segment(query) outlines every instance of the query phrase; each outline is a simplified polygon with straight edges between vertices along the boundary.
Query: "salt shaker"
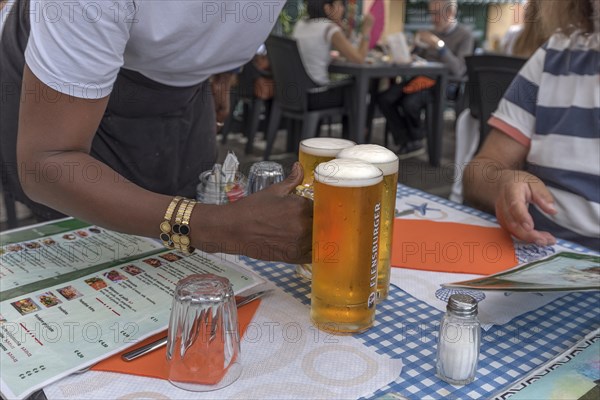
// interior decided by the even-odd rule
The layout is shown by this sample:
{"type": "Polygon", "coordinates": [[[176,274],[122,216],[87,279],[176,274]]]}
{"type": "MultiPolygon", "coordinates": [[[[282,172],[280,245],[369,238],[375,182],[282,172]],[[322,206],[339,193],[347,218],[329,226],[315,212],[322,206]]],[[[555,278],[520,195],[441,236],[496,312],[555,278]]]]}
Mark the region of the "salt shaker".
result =
{"type": "Polygon", "coordinates": [[[436,370],[436,375],[443,380],[454,385],[465,385],[473,381],[475,376],[480,349],[481,333],[480,324],[477,318],[478,309],[476,300],[471,296],[464,294],[454,294],[449,297],[446,313],[441,321],[438,339],[436,370]]]}

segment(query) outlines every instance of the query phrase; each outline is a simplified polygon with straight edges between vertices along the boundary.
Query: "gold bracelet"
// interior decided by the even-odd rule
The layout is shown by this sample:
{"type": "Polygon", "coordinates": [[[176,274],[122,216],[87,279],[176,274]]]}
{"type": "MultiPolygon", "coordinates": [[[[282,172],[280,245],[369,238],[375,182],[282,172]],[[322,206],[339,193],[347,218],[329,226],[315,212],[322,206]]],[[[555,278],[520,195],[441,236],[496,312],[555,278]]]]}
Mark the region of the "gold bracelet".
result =
{"type": "Polygon", "coordinates": [[[191,229],[189,225],[192,212],[194,208],[197,203],[195,201],[191,201],[188,205],[184,212],[183,216],[182,223],[179,228],[180,235],[179,240],[180,250],[187,254],[193,253],[195,249],[190,245],[191,241],[189,236],[191,229]]]}
{"type": "Polygon", "coordinates": [[[171,219],[176,206],[177,206],[182,199],[183,198],[179,196],[175,196],[172,200],[166,210],[164,217],[164,221],[160,224],[160,228],[161,232],[160,237],[163,243],[163,245],[169,248],[173,248],[173,243],[171,239],[171,234],[172,230],[171,223],[171,219]]]}
{"type": "Polygon", "coordinates": [[[179,205],[176,213],[175,222],[172,228],[174,233],[171,237],[175,248],[179,250],[179,245],[181,236],[180,229],[184,213],[190,203],[190,199],[183,199],[179,205]]]}

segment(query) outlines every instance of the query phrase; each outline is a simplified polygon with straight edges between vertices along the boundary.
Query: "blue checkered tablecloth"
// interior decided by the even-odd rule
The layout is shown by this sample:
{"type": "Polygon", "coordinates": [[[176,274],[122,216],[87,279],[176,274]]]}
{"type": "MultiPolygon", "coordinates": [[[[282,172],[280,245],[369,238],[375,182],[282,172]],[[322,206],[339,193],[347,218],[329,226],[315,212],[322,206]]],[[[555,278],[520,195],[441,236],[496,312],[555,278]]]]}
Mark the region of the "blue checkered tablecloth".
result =
{"type": "MultiPolygon", "coordinates": [[[[476,379],[473,383],[462,387],[455,387],[444,382],[435,376],[435,366],[437,335],[440,320],[443,313],[435,308],[411,296],[396,286],[392,286],[388,300],[377,306],[377,315],[374,327],[365,333],[355,336],[378,352],[389,356],[402,358],[404,365],[401,375],[392,383],[373,394],[373,399],[391,393],[397,393],[410,399],[440,398],[455,399],[475,399],[491,397],[570,347],[600,325],[600,292],[584,292],[568,294],[536,310],[524,314],[501,326],[495,326],[483,333],[481,351],[476,379]]],[[[270,263],[245,258],[246,263],[257,272],[308,306],[310,305],[310,284],[294,276],[294,267],[286,264],[270,263]]],[[[459,204],[399,184],[398,198],[411,195],[420,197],[490,221],[496,221],[492,216],[459,204]]],[[[590,250],[561,240],[560,244],[575,251],[585,252],[590,250]]]]}

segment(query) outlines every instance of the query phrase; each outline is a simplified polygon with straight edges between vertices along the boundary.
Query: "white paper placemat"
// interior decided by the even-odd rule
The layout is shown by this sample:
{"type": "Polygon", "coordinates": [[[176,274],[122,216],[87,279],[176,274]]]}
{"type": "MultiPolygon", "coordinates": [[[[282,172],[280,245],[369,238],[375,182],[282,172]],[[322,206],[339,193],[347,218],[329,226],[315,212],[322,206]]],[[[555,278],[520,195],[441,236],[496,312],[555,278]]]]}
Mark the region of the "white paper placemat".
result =
{"type": "MultiPolygon", "coordinates": [[[[498,292],[443,288],[440,284],[461,281],[482,277],[480,275],[439,272],[392,267],[391,282],[412,296],[444,312],[448,298],[452,293],[468,293],[479,301],[479,318],[485,331],[495,324],[505,324],[518,316],[541,307],[558,298],[563,296],[569,292],[534,293],[498,292]]],[[[492,216],[448,200],[400,185],[396,206],[397,212],[402,214],[401,219],[408,219],[460,223],[494,228],[499,226],[492,216]]],[[[529,262],[562,251],[581,251],[582,249],[558,245],[551,247],[540,247],[515,241],[515,251],[519,263],[529,262]]]]}
{"type": "Polygon", "coordinates": [[[93,371],[68,377],[44,389],[48,399],[105,399],[109,398],[186,399],[212,399],[216,398],[233,399],[324,399],[357,398],[371,393],[395,380],[400,374],[403,365],[401,359],[393,359],[377,353],[352,336],[334,336],[318,330],[310,323],[308,308],[278,288],[272,295],[264,298],[259,309],[247,330],[242,343],[242,355],[244,370],[239,380],[230,386],[216,392],[198,393],[183,391],[162,380],[129,375],[93,371]]]}
{"type": "Polygon", "coordinates": [[[482,276],[480,275],[445,273],[401,268],[392,268],[391,283],[399,287],[411,295],[442,311],[445,311],[448,298],[452,293],[465,293],[469,294],[478,300],[479,313],[478,317],[484,330],[488,330],[492,325],[507,323],[517,316],[536,309],[564,295],[568,292],[525,293],[513,292],[483,291],[462,289],[442,288],[441,284],[477,278],[482,276]]]}

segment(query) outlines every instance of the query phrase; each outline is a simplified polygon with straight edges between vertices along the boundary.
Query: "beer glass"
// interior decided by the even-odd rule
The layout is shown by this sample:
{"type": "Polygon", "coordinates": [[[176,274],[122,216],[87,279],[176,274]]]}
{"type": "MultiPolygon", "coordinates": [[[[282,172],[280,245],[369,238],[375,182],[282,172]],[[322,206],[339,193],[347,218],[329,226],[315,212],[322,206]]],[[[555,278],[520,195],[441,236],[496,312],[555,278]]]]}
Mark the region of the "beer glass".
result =
{"type": "MultiPolygon", "coordinates": [[[[311,199],[313,198],[313,192],[314,170],[318,164],[334,159],[340,150],[353,146],[356,144],[349,140],[337,138],[323,137],[325,138],[311,138],[301,141],[299,151],[299,161],[303,168],[304,172],[304,178],[302,184],[297,189],[298,194],[311,199]]],[[[302,278],[311,279],[311,264],[296,265],[296,274],[302,278]]]]}
{"type": "Polygon", "coordinates": [[[361,332],[370,328],[374,322],[376,298],[378,254],[383,176],[381,170],[371,164],[356,160],[333,160],[326,163],[319,164],[315,171],[314,194],[312,278],[311,295],[311,319],[318,328],[338,334],[361,332]]]}
{"type": "MultiPolygon", "coordinates": [[[[335,158],[338,153],[343,149],[356,145],[356,143],[345,139],[324,137],[306,139],[300,142],[299,153],[299,161],[303,168],[304,172],[304,177],[301,189],[307,188],[312,190],[314,178],[314,171],[318,164],[329,161],[335,158]]],[[[306,197],[312,197],[310,195],[306,197]]]]}
{"type": "Polygon", "coordinates": [[[391,254],[393,227],[397,188],[399,162],[396,154],[388,149],[378,145],[367,144],[356,146],[342,150],[336,158],[343,159],[355,159],[371,163],[383,171],[384,176],[383,185],[382,202],[378,268],[377,302],[381,302],[387,298],[390,284],[391,254]]]}

